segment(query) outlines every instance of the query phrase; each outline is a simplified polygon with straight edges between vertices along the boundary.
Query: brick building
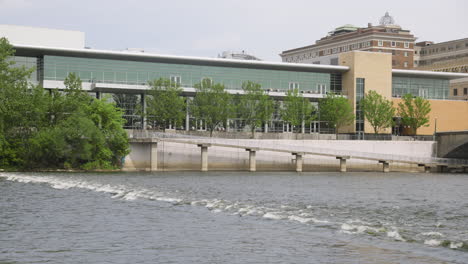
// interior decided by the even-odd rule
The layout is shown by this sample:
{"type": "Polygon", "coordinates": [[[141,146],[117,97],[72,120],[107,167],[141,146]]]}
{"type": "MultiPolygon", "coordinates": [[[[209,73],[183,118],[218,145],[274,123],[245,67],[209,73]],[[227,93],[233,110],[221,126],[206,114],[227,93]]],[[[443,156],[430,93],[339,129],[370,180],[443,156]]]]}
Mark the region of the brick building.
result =
{"type": "Polygon", "coordinates": [[[341,53],[358,50],[363,51],[367,51],[388,53],[392,53],[392,67],[396,69],[408,69],[413,68],[415,42],[416,38],[411,34],[409,30],[405,30],[398,26],[393,19],[387,12],[380,20],[379,26],[373,26],[369,23],[366,28],[361,28],[350,25],[346,25],[339,27],[332,31],[312,45],[307,46],[284,51],[280,54],[283,62],[303,63],[322,64],[337,65],[340,52],[341,53]]]}
{"type": "MultiPolygon", "coordinates": [[[[438,43],[435,43],[430,41],[418,42],[415,47],[415,69],[419,70],[434,71],[449,72],[468,73],[468,38],[467,38],[438,43]]],[[[461,99],[468,100],[468,79],[460,79],[456,80],[452,80],[450,84],[450,98],[455,99],[461,99]]]]}

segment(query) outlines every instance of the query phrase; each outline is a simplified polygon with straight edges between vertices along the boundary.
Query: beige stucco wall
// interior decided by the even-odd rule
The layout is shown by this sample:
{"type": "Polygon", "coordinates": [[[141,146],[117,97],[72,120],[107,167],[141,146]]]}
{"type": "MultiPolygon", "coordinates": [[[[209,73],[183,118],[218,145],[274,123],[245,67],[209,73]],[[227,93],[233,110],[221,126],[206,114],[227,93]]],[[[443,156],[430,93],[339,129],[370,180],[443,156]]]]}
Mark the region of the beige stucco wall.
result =
{"type": "MultiPolygon", "coordinates": [[[[468,130],[468,101],[456,100],[429,100],[431,107],[431,111],[429,115],[429,126],[420,128],[416,131],[418,135],[432,135],[435,130],[435,120],[437,117],[437,132],[453,131],[468,130]]],[[[398,98],[393,98],[394,105],[397,109],[398,103],[403,100],[398,98]]]]}
{"type": "MultiPolygon", "coordinates": [[[[392,55],[388,53],[357,51],[340,54],[339,61],[340,65],[351,67],[349,71],[343,74],[342,85],[345,87],[349,100],[353,106],[354,112],[356,108],[356,100],[355,96],[356,92],[356,78],[365,78],[365,90],[366,94],[369,90],[374,90],[386,98],[391,100],[392,82],[392,55]]],[[[341,130],[341,133],[355,133],[355,125],[353,125],[341,130]]],[[[373,133],[372,127],[365,121],[365,133],[373,133]]],[[[389,133],[391,132],[390,127],[379,133],[389,133]]]]}

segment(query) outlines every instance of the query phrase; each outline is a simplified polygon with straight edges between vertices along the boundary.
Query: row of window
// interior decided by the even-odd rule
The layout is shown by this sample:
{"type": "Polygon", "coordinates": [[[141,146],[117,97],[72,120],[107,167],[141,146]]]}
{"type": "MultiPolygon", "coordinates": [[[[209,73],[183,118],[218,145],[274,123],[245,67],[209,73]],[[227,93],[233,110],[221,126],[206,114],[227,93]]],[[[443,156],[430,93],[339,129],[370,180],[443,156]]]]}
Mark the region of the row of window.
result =
{"type": "MultiPolygon", "coordinates": [[[[401,46],[402,43],[401,42],[393,41],[388,41],[386,42],[391,44],[388,46],[395,47],[401,46]]],[[[403,47],[406,48],[410,48],[410,42],[403,42],[403,47]]],[[[378,46],[383,47],[385,41],[381,40],[378,40],[378,46]]]]}
{"type": "Polygon", "coordinates": [[[326,49],[321,51],[324,55],[337,54],[335,53],[345,52],[362,48],[366,48],[371,46],[371,41],[365,41],[367,42],[356,43],[342,46],[333,48],[326,49]]]}
{"type": "Polygon", "coordinates": [[[468,48],[468,42],[467,42],[463,44],[458,44],[445,46],[438,48],[423,48],[420,53],[421,55],[434,54],[441,52],[447,52],[464,48],[468,48]]]}
{"type": "MultiPolygon", "coordinates": [[[[317,57],[322,52],[323,56],[328,55],[360,49],[370,47],[372,46],[371,41],[367,41],[365,42],[357,43],[321,50],[318,52],[311,52],[297,55],[285,58],[285,62],[298,62],[317,57]]],[[[402,46],[405,48],[410,48],[410,42],[405,42],[389,41],[391,47],[397,47],[402,46]]],[[[384,47],[384,40],[378,40],[378,46],[384,47]]],[[[405,57],[408,57],[408,52],[405,52],[405,57]]]]}
{"type": "MultiPolygon", "coordinates": [[[[458,93],[458,89],[456,88],[454,88],[453,91],[453,96],[457,96],[459,95],[458,93]]],[[[463,88],[463,95],[468,95],[468,88],[463,88]]]]}

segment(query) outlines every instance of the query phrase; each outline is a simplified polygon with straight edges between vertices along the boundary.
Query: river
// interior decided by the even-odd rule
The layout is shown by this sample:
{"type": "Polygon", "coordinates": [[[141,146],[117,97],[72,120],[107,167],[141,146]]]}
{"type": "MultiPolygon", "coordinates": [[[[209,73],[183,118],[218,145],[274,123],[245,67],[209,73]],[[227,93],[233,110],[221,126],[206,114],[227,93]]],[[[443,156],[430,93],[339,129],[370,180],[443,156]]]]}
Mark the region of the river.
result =
{"type": "Polygon", "coordinates": [[[355,173],[225,172],[93,173],[0,173],[0,263],[267,263],[468,263],[468,174],[381,173],[355,173]]]}

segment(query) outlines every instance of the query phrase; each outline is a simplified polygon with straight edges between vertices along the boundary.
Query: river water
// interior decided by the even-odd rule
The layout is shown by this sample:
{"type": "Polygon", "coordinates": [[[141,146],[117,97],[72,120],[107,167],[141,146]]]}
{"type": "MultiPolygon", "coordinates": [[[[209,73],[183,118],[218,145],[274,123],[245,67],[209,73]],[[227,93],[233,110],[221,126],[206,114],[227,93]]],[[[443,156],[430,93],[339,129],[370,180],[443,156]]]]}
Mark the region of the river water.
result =
{"type": "Polygon", "coordinates": [[[468,263],[468,174],[381,173],[287,173],[207,172],[109,173],[0,173],[0,263],[285,263],[468,263]]]}

